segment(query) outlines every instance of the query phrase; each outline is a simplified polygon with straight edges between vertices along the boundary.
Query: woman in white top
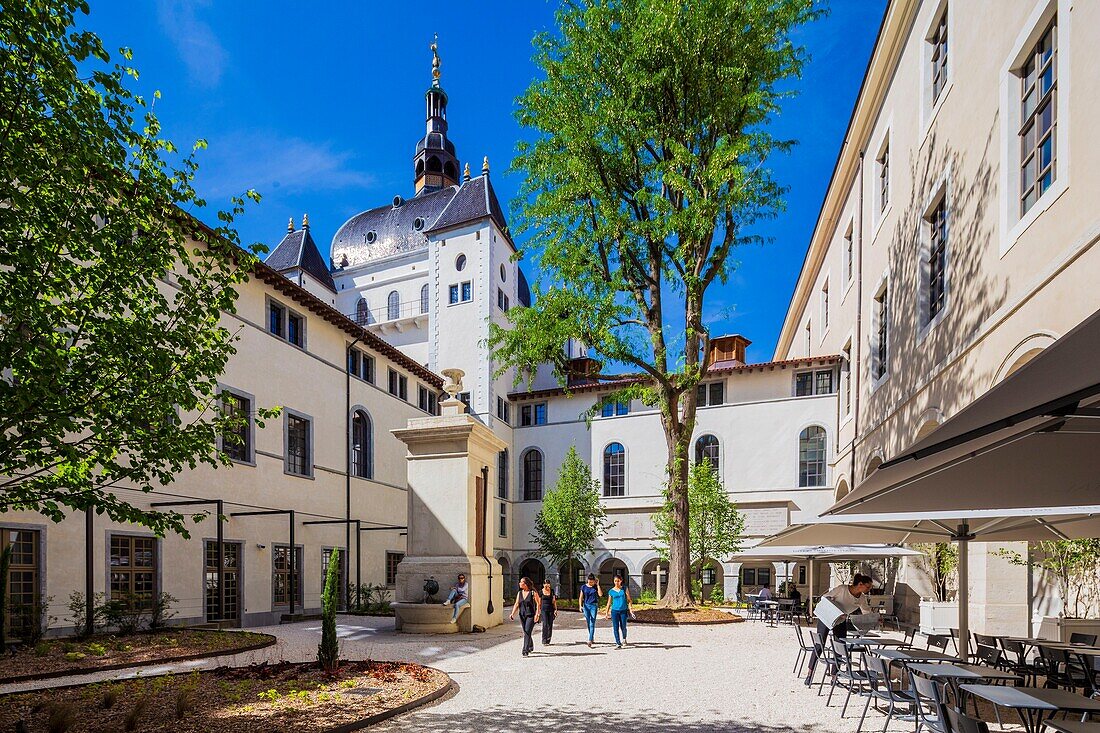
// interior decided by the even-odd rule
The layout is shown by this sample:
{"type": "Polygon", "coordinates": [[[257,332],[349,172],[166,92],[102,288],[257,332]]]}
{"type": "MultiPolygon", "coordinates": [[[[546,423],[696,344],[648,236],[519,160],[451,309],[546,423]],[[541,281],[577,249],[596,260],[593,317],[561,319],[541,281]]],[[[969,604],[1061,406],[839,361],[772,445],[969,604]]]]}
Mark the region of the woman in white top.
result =
{"type": "MultiPolygon", "coordinates": [[[[823,596],[831,601],[847,615],[858,613],[870,613],[871,609],[865,596],[870,592],[873,582],[869,576],[856,573],[850,584],[837,586],[823,596]]],[[[830,631],[838,638],[846,638],[846,630],[843,622],[834,629],[830,629],[820,618],[817,622],[817,632],[824,648],[829,644],[828,638],[830,631]]],[[[811,654],[809,664],[809,671],[804,683],[809,687],[818,657],[816,650],[811,654]]]]}

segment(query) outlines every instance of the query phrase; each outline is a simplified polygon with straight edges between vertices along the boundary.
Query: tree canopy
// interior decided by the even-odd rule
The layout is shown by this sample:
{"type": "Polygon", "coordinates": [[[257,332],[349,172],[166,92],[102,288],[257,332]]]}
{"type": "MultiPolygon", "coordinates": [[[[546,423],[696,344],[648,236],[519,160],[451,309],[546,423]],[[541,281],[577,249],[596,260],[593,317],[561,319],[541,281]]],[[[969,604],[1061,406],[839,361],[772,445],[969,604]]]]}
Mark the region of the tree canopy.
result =
{"type": "Polygon", "coordinates": [[[783,188],[768,169],[768,159],[793,144],[772,135],[767,128],[804,64],[804,51],[791,40],[792,31],[820,14],[813,0],[578,0],[564,3],[557,15],[557,30],[535,37],[535,60],[543,73],[519,99],[518,119],[531,136],[520,144],[514,166],[523,176],[516,217],[542,272],[535,307],[510,309],[508,327],[489,327],[500,371],[515,367],[519,376],[544,363],[553,364],[563,383],[568,372],[566,342],[579,341],[610,370],[600,378],[640,377],[604,395],[603,402],[636,399],[659,408],[667,445],[668,497],[671,522],[668,605],[691,605],[687,536],[687,465],[696,412],[695,387],[711,367],[710,334],[702,314],[709,289],[729,279],[736,247],[763,242],[752,226],[781,211],[783,188]]]}
{"type": "Polygon", "coordinates": [[[559,472],[558,483],[544,495],[541,508],[536,517],[534,529],[531,538],[543,555],[553,560],[557,564],[565,563],[590,551],[599,537],[609,526],[604,509],[600,501],[600,482],[592,478],[590,468],[581,459],[574,446],[570,446],[559,472]]]}
{"type": "Polygon", "coordinates": [[[258,248],[241,249],[232,221],[246,203],[241,196],[216,215],[217,227],[204,227],[190,214],[207,206],[192,185],[197,166],[195,151],[181,152],[163,136],[150,99],[131,90],[138,77],[126,48],[112,55],[95,33],[76,27],[88,4],[72,0],[34,0],[5,4],[0,17],[0,419],[0,511],[30,508],[59,522],[69,510],[93,510],[117,521],[142,523],[158,532],[187,532],[182,515],[141,509],[125,498],[125,487],[145,491],[170,483],[181,470],[229,462],[218,450],[217,435],[245,416],[230,417],[219,403],[217,380],[233,350],[234,335],[220,319],[235,308],[236,286],[247,278],[258,248]]]}

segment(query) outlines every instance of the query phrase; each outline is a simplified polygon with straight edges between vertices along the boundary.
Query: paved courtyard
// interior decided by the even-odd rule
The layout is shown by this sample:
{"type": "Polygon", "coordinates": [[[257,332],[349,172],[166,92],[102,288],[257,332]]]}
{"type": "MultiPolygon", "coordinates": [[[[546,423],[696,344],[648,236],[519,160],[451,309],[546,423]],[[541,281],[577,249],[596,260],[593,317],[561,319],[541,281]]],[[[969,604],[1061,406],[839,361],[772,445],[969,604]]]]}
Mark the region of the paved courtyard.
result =
{"type": "MultiPolygon", "coordinates": [[[[372,729],[378,731],[478,732],[616,731],[674,733],[710,731],[855,731],[859,709],[842,721],[838,705],[826,709],[824,699],[806,690],[791,672],[796,649],[794,631],[788,626],[772,628],[756,622],[705,627],[631,626],[630,645],[620,652],[612,646],[610,623],[601,619],[595,649],[588,649],[583,620],[575,613],[561,613],[552,647],[542,647],[536,637],[536,652],[528,659],[520,656],[521,638],[516,622],[480,634],[424,637],[395,634],[391,619],[341,617],[342,652],[346,657],[417,661],[447,671],[458,687],[456,694],[372,729]]],[[[279,644],[263,651],[144,670],[143,675],[273,659],[306,660],[314,658],[320,631],[319,621],[256,629],[278,635],[279,644]]],[[[883,717],[875,715],[865,730],[881,731],[883,717]]],[[[912,730],[912,724],[897,722],[890,728],[897,733],[912,730]]],[[[80,682],[120,675],[103,673],[80,678],[80,682]]],[[[2,693],[35,685],[0,687],[2,693]]],[[[58,685],[78,680],[67,678],[50,681],[58,685]]]]}

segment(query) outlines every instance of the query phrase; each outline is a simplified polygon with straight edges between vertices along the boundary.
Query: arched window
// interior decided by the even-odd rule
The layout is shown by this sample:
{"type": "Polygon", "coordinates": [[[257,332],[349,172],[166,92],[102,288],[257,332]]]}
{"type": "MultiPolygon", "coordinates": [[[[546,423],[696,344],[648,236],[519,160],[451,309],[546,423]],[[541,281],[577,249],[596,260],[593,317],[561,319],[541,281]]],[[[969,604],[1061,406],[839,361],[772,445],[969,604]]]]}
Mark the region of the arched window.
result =
{"type": "Polygon", "coordinates": [[[387,320],[397,320],[400,316],[400,306],[399,295],[397,291],[391,291],[388,296],[387,301],[387,320]]]}
{"type": "Polygon", "coordinates": [[[809,426],[801,432],[799,438],[799,487],[812,487],[825,486],[826,480],[826,430],[819,426],[809,426]]]}
{"type": "Polygon", "coordinates": [[[429,307],[429,288],[428,283],[422,286],[420,297],[420,310],[422,314],[428,313],[429,307]]]}
{"type": "Polygon", "coordinates": [[[356,410],[353,416],[352,423],[351,468],[352,475],[363,478],[373,478],[373,444],[372,425],[369,417],[363,410],[356,410]]]}
{"type": "Polygon", "coordinates": [[[359,325],[367,325],[372,322],[371,315],[368,303],[366,299],[361,297],[357,302],[356,311],[356,320],[359,325]]]}
{"type": "Polygon", "coordinates": [[[442,165],[440,161],[436,156],[431,156],[428,160],[427,168],[429,172],[441,172],[442,168],[442,165]]]}
{"type": "Polygon", "coordinates": [[[704,459],[708,460],[713,469],[718,470],[720,466],[720,448],[718,439],[713,434],[705,434],[698,438],[695,445],[695,459],[696,463],[701,463],[704,459]]]}
{"type": "Polygon", "coordinates": [[[542,500],[543,492],[543,454],[537,449],[530,449],[524,454],[522,463],[523,469],[523,500],[528,501],[542,500]]]}
{"type": "Polygon", "coordinates": [[[604,497],[625,496],[625,450],[621,443],[612,442],[603,450],[603,493],[604,497]]]}

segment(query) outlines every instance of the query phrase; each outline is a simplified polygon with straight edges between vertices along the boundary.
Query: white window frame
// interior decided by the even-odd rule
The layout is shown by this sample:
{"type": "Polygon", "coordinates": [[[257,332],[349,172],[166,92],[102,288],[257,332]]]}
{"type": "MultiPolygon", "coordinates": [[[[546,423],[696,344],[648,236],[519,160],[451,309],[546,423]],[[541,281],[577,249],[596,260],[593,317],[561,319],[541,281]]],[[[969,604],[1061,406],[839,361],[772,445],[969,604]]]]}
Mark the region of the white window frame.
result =
{"type": "Polygon", "coordinates": [[[1071,125],[1070,102],[1072,81],[1071,76],[1072,0],[1041,0],[1031,12],[1000,71],[1001,87],[1000,119],[1001,123],[1000,208],[1000,256],[1005,256],[1034,222],[1069,189],[1071,176],[1070,129],[1071,125]],[[1055,133],[1056,179],[1024,216],[1019,214],[1020,182],[1019,172],[1020,154],[1019,128],[1020,124],[1020,78],[1016,72],[1029,55],[1041,34],[1045,32],[1056,13],[1058,47],[1057,56],[1057,129],[1055,133]]]}
{"type": "Polygon", "coordinates": [[[925,21],[925,30],[921,47],[920,81],[921,95],[921,131],[920,138],[922,147],[946,99],[953,87],[955,62],[957,58],[954,52],[955,31],[954,18],[954,4],[965,0],[939,0],[932,8],[925,21]],[[948,59],[944,86],[937,99],[932,100],[932,76],[931,69],[933,47],[932,42],[940,20],[946,12],[947,19],[948,59]]]}
{"type": "Polygon", "coordinates": [[[819,304],[821,328],[821,332],[819,338],[819,344],[823,343],[829,331],[830,323],[830,300],[829,296],[830,288],[830,275],[827,275],[824,280],[822,286],[819,291],[819,304]]]}
{"type": "Polygon", "coordinates": [[[881,227],[892,211],[894,200],[897,194],[895,183],[896,161],[895,149],[892,143],[892,113],[886,121],[882,131],[876,139],[874,145],[870,149],[874,151],[872,158],[872,173],[870,177],[871,192],[867,199],[871,205],[871,243],[876,241],[881,227]],[[881,199],[879,181],[879,160],[882,154],[887,149],[890,153],[888,164],[888,198],[884,207],[881,199]]]}
{"type": "Polygon", "coordinates": [[[951,165],[937,179],[925,201],[919,222],[919,255],[918,262],[919,272],[918,325],[917,344],[922,343],[943,319],[950,309],[952,298],[951,278],[954,213],[951,191],[951,165]],[[930,298],[931,248],[931,226],[930,217],[941,201],[944,203],[947,226],[947,237],[945,242],[944,265],[944,305],[935,316],[929,319],[928,314],[930,298]]]}
{"type": "Polygon", "coordinates": [[[871,392],[875,391],[890,378],[891,371],[890,366],[892,351],[890,342],[892,333],[890,321],[890,316],[893,311],[889,301],[890,296],[893,292],[891,279],[888,274],[884,274],[872,292],[870,322],[870,356],[868,363],[870,374],[871,392]],[[876,304],[885,291],[885,306],[887,319],[885,334],[886,338],[885,349],[886,353],[885,362],[885,369],[881,375],[875,375],[878,357],[878,336],[880,328],[880,318],[876,304]]]}

